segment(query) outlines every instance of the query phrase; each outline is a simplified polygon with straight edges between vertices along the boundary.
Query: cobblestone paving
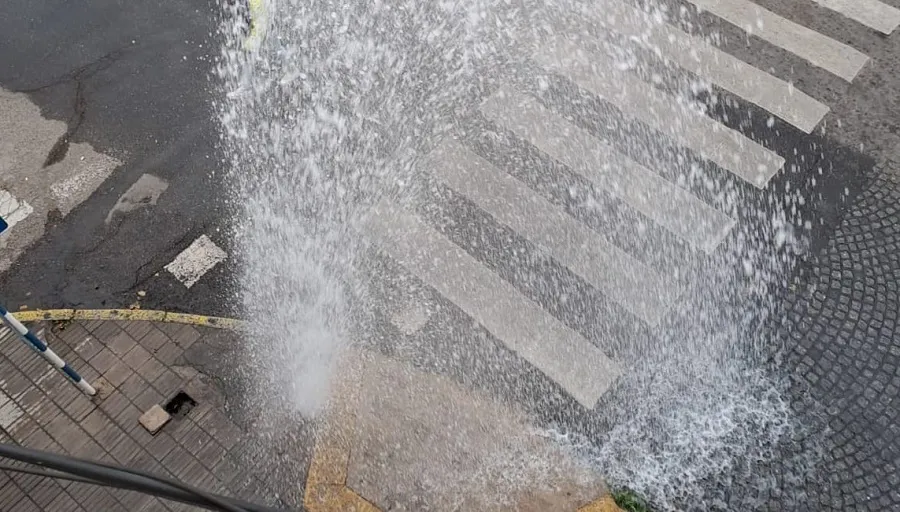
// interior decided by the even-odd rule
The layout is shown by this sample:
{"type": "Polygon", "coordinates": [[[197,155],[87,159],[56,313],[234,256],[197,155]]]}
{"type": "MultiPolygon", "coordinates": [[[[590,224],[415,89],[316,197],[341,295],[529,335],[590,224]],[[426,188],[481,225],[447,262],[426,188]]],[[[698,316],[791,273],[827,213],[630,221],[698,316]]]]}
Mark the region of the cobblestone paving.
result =
{"type": "MultiPolygon", "coordinates": [[[[774,363],[789,377],[789,398],[806,431],[782,448],[773,465],[761,470],[778,483],[772,493],[752,508],[771,510],[900,510],[900,427],[897,422],[900,415],[900,318],[900,177],[900,161],[893,160],[879,170],[844,216],[826,245],[808,264],[798,287],[787,297],[781,328],[781,343],[774,363]],[[812,469],[803,467],[812,462],[812,469]]],[[[729,490],[728,510],[745,509],[747,492],[738,484],[729,490]]]]}
{"type": "MultiPolygon", "coordinates": [[[[204,489],[256,502],[299,509],[307,461],[303,450],[284,450],[290,457],[266,456],[261,447],[268,446],[251,421],[252,412],[242,413],[233,393],[240,393],[240,382],[226,385],[186,364],[187,352],[233,352],[239,341],[234,333],[184,325],[131,322],[94,322],[61,325],[39,324],[33,326],[59,354],[92,383],[101,375],[116,388],[105,400],[91,400],[79,393],[66,379],[8,332],[3,336],[0,351],[0,442],[17,444],[38,449],[142,469],[177,478],[204,489]],[[137,422],[141,414],[155,404],[163,404],[181,390],[187,393],[199,403],[181,419],[174,418],[155,435],[151,435],[137,422]]],[[[164,501],[138,493],[0,471],[0,510],[22,512],[33,510],[74,511],[169,511],[196,510],[186,505],[164,501]]]]}

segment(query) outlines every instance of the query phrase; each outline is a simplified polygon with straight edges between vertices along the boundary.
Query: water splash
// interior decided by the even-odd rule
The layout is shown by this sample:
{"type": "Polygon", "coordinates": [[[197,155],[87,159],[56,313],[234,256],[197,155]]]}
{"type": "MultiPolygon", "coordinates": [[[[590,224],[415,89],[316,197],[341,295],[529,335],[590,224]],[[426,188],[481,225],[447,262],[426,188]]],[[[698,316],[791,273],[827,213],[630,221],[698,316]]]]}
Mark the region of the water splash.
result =
{"type": "MultiPolygon", "coordinates": [[[[271,336],[249,342],[245,359],[258,387],[254,398],[313,417],[327,399],[329,378],[336,358],[367,315],[365,280],[358,275],[365,245],[359,229],[370,206],[387,194],[402,202],[415,199],[416,153],[454,128],[454,113],[476,100],[502,67],[524,62],[513,41],[521,33],[552,35],[562,28],[602,34],[603,24],[558,24],[557,12],[580,13],[589,20],[597,5],[577,0],[545,2],[503,0],[366,2],[280,0],[268,4],[266,36],[252,52],[243,47],[239,17],[233,10],[221,25],[226,44],[217,70],[224,89],[219,109],[235,212],[240,220],[235,229],[241,259],[240,296],[245,315],[271,336]]],[[[763,461],[802,430],[783,399],[780,385],[759,368],[771,342],[758,329],[775,308],[768,290],[783,285],[785,270],[803,248],[802,238],[792,227],[803,223],[779,198],[743,216],[753,220],[709,266],[698,282],[684,293],[691,298],[659,329],[652,345],[623,346],[616,359],[631,365],[616,392],[617,403],[608,405],[609,429],[601,444],[567,438],[585,451],[615,482],[639,489],[664,508],[675,508],[686,499],[714,506],[718,497],[704,497],[710,479],[752,460],[763,461]]],[[[611,38],[603,47],[625,69],[676,95],[687,111],[706,111],[718,104],[709,84],[681,75],[669,64],[648,66],[646,52],[658,54],[638,37],[635,47],[611,38]]],[[[735,218],[745,199],[735,188],[715,181],[686,154],[660,154],[646,136],[634,139],[632,150],[668,167],[689,168],[678,176],[680,186],[706,188],[718,209],[735,218]]],[[[684,27],[690,14],[649,6],[640,20],[648,29],[677,17],[684,27]]],[[[668,127],[675,133],[692,119],[687,115],[668,127]]]]}
{"type": "Polygon", "coordinates": [[[327,398],[327,380],[337,354],[349,340],[350,302],[365,303],[361,279],[354,278],[360,246],[359,226],[369,206],[386,194],[407,198],[411,181],[413,149],[448,128],[445,113],[478,84],[472,62],[484,54],[477,35],[486,15],[486,3],[371,2],[359,4],[282,0],[268,4],[266,37],[253,52],[246,50],[240,13],[233,7],[221,26],[226,43],[218,69],[225,99],[218,105],[235,211],[240,212],[235,234],[241,253],[241,301],[245,314],[272,336],[247,348],[247,355],[257,372],[258,394],[313,416],[327,398]],[[422,71],[434,67],[427,82],[420,81],[422,71]]]}

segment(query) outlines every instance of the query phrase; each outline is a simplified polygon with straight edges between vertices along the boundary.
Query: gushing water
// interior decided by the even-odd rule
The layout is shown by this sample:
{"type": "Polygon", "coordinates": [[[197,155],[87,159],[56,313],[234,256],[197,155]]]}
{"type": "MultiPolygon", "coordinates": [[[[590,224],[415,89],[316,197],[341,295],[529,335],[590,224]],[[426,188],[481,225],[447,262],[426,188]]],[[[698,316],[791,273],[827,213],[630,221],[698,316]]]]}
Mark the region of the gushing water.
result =
{"type": "MultiPolygon", "coordinates": [[[[328,384],[336,358],[370,317],[366,276],[361,275],[367,246],[362,225],[371,207],[383,197],[414,205],[421,184],[416,158],[442,137],[465,132],[460,122],[488,92],[528,63],[518,37],[596,38],[621,69],[643,77],[683,102],[684,119],[669,120],[672,134],[694,120],[690,113],[716,107],[711,87],[654,58],[656,50],[641,37],[610,37],[605,27],[616,23],[596,3],[571,0],[540,2],[510,0],[358,2],[269,0],[265,17],[255,20],[264,34],[257,47],[247,47],[240,14],[231,11],[222,24],[226,42],[218,70],[224,90],[218,106],[231,183],[241,261],[240,296],[245,315],[272,337],[249,342],[246,365],[254,370],[257,399],[313,417],[328,398],[328,384]]],[[[792,197],[753,206],[749,213],[740,192],[715,180],[686,153],[660,151],[651,133],[630,138],[631,153],[648,155],[660,168],[676,168],[680,187],[706,188],[714,206],[732,217],[748,219],[720,252],[704,265],[672,263],[687,288],[680,303],[648,340],[629,340],[612,355],[627,368],[616,389],[614,402],[602,404],[606,420],[600,442],[572,432],[559,438],[583,450],[614,482],[638,489],[663,508],[675,508],[686,500],[715,507],[718,497],[706,493],[708,481],[726,473],[754,476],[747,466],[774,456],[778,446],[800,434],[779,386],[759,365],[771,342],[759,330],[772,310],[769,287],[780,286],[802,239],[791,227],[803,223],[790,208],[792,197]]],[[[648,31],[667,20],[690,28],[690,13],[648,6],[638,20],[648,31]]],[[[541,90],[551,86],[545,76],[533,77],[541,90]]],[[[580,200],[588,211],[595,205],[590,193],[580,200]]],[[[614,131],[627,132],[612,121],[614,131]]]]}

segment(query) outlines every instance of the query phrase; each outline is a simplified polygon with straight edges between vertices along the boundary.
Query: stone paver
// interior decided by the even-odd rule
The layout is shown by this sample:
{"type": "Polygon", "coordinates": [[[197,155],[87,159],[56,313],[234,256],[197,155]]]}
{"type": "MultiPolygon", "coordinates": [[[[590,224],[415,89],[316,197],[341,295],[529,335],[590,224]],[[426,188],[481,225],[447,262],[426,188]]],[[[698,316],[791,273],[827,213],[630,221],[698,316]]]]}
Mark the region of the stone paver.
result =
{"type": "MultiPolygon", "coordinates": [[[[526,416],[451,379],[413,368],[410,364],[366,352],[349,351],[349,366],[340,370],[329,411],[352,411],[350,416],[327,416],[327,421],[310,422],[279,409],[268,410],[251,390],[253,375],[237,363],[243,359],[241,334],[208,328],[147,322],[77,321],[63,324],[39,323],[30,326],[90,382],[105,381],[103,396],[88,399],[8,332],[0,340],[0,365],[5,369],[0,385],[0,441],[155,472],[210,491],[295,510],[314,504],[309,510],[345,510],[344,505],[370,510],[462,510],[576,510],[605,494],[601,477],[531,430],[526,416]],[[183,391],[197,403],[186,413],[170,410],[169,419],[161,427],[144,416],[147,411],[162,406],[183,391]],[[321,449],[335,435],[346,441],[337,454],[342,463],[321,455],[321,449]]],[[[191,507],[132,492],[0,471],[0,511],[36,510],[181,511],[191,507]]]]}
{"type": "Polygon", "coordinates": [[[724,510],[871,510],[900,510],[900,385],[900,152],[875,172],[828,239],[828,243],[810,259],[774,319],[773,370],[788,377],[787,398],[803,428],[756,470],[771,480],[767,495],[760,495],[760,489],[745,484],[749,479],[730,477],[731,486],[718,486],[724,510]]]}
{"type": "Polygon", "coordinates": [[[326,427],[320,432],[309,472],[305,503],[310,512],[402,510],[463,511],[469,510],[540,511],[610,510],[601,498],[607,490],[600,475],[577,455],[561,447],[533,428],[526,414],[452,379],[416,368],[407,361],[397,360],[370,352],[350,350],[343,354],[325,421],[326,427]]]}
{"type": "MultiPolygon", "coordinates": [[[[184,325],[167,325],[151,322],[77,321],[63,324],[39,323],[30,326],[91,383],[102,377],[109,383],[108,395],[91,400],[78,392],[67,380],[6,330],[0,342],[0,367],[5,368],[0,383],[0,441],[44,450],[152,471],[214,492],[295,510],[300,508],[301,490],[287,494],[283,491],[305,481],[306,460],[300,455],[275,460],[259,455],[270,446],[258,437],[251,425],[226,408],[240,390],[223,388],[215,379],[187,365],[184,355],[185,348],[202,346],[207,338],[214,335],[219,343],[238,344],[237,334],[184,325]],[[184,416],[176,415],[153,436],[138,422],[142,414],[156,404],[163,405],[179,391],[186,391],[198,404],[184,416]],[[269,460],[287,477],[278,482],[271,467],[260,468],[260,459],[269,460]]],[[[62,512],[88,510],[119,511],[180,511],[194,508],[132,492],[0,472],[0,511],[54,510],[62,512]]]]}
{"type": "Polygon", "coordinates": [[[798,403],[815,403],[805,412],[819,416],[823,464],[817,478],[807,486],[808,501],[816,510],[900,510],[900,403],[897,399],[900,388],[900,218],[900,161],[891,161],[877,176],[846,215],[827,246],[812,265],[808,283],[800,292],[789,298],[788,329],[784,366],[791,372],[793,392],[798,403]]]}

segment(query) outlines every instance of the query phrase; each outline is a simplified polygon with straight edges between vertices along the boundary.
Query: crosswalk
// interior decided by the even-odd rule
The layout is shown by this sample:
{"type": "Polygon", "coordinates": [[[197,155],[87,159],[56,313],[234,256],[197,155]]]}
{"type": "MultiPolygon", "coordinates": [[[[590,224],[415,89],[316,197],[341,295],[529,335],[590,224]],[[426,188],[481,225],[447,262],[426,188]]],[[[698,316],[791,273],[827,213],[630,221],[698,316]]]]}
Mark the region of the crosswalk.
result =
{"type": "Polygon", "coordinates": [[[592,12],[602,12],[603,16],[592,16],[591,21],[601,24],[603,28],[635,41],[664,58],[673,62],[681,68],[715,83],[730,92],[765,109],[775,116],[809,134],[829,111],[829,107],[800,91],[794,90],[791,84],[744,62],[719,49],[700,36],[689,34],[669,24],[654,21],[652,15],[616,0],[605,0],[596,4],[601,10],[592,8],[592,12]]]}
{"type": "Polygon", "coordinates": [[[876,0],[813,0],[818,4],[826,8],[842,14],[866,26],[888,35],[892,33],[900,23],[900,10],[876,0]]]}
{"type": "Polygon", "coordinates": [[[599,188],[611,191],[641,213],[677,236],[708,254],[715,249],[735,223],[727,216],[614,149],[608,144],[569,122],[540,104],[537,99],[504,87],[482,104],[481,111],[491,120],[508,128],[520,137],[582,176],[599,188]]]}
{"type": "MultiPolygon", "coordinates": [[[[763,39],[776,46],[780,47],[849,82],[854,79],[869,59],[865,54],[847,45],[780,16],[747,0],[689,0],[697,7],[711,13],[743,30],[748,34],[763,39]]],[[[885,5],[878,2],[874,4],[885,5]]]]}
{"type": "MultiPolygon", "coordinates": [[[[676,93],[649,82],[605,52],[597,27],[653,52],[665,62],[763,110],[807,135],[814,131],[829,112],[829,106],[782,79],[725,52],[705,39],[659,19],[624,0],[595,0],[587,12],[597,14],[586,22],[584,13],[560,14],[562,29],[549,35],[525,31],[516,39],[525,59],[660,136],[660,143],[672,145],[759,191],[765,190],[784,170],[786,157],[697,108],[676,93]],[[595,29],[579,30],[587,22],[595,29]]],[[[416,213],[416,206],[403,207],[386,199],[377,206],[365,227],[374,246],[478,323],[508,349],[540,371],[588,410],[613,386],[625,366],[605,354],[606,339],[589,339],[562,322],[505,278],[416,213]]],[[[682,284],[665,269],[652,265],[613,242],[615,238],[578,218],[519,177],[557,172],[528,160],[518,160],[512,154],[489,161],[464,138],[446,137],[420,160],[422,173],[546,255],[649,328],[659,324],[679,298],[682,284]]],[[[672,181],[670,173],[633,159],[601,135],[575,122],[557,105],[550,105],[511,79],[489,93],[473,114],[487,120],[494,130],[502,131],[588,182],[595,192],[616,198],[647,223],[663,228],[702,256],[714,256],[739,221],[689,184],[672,181]]],[[[814,31],[747,0],[689,0],[693,5],[828,72],[849,83],[866,67],[870,57],[831,36],[814,31]]],[[[814,0],[824,8],[888,35],[900,24],[897,10],[878,1],[814,0]]]]}

